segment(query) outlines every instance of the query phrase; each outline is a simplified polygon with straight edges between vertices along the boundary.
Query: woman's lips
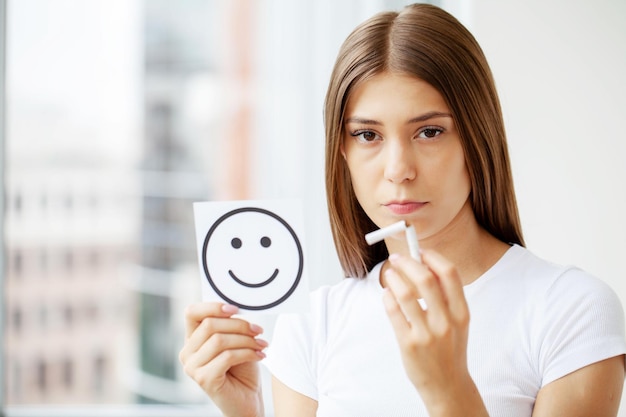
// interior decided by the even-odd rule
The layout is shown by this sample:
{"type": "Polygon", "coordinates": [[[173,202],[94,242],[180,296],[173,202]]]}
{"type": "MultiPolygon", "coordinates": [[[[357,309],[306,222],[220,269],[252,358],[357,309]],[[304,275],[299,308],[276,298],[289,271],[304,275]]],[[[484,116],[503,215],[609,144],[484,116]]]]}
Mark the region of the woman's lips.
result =
{"type": "Polygon", "coordinates": [[[384,205],[395,214],[399,215],[403,215],[410,214],[418,210],[426,204],[422,202],[391,202],[384,205]]]}

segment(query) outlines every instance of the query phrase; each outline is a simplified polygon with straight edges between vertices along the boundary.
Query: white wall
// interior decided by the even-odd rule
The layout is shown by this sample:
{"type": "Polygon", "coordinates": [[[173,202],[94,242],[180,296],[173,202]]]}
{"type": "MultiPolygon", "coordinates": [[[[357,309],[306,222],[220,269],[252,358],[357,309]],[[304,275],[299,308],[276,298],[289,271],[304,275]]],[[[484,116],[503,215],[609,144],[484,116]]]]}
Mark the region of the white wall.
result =
{"type": "MultiPolygon", "coordinates": [[[[622,0],[548,0],[503,1],[499,0],[471,0],[470,28],[482,46],[492,67],[504,108],[517,192],[527,246],[537,254],[560,263],[577,265],[601,278],[614,288],[626,307],[626,218],[626,133],[624,129],[626,118],[626,3],[622,0]]],[[[626,416],[626,406],[623,400],[620,416],[626,416]]]]}
{"type": "Polygon", "coordinates": [[[494,72],[504,109],[520,209],[528,246],[537,253],[559,262],[576,264],[606,280],[626,299],[626,265],[622,263],[626,233],[626,163],[626,133],[624,129],[626,112],[626,2],[619,0],[599,0],[591,2],[563,0],[532,0],[520,1],[474,0],[471,29],[483,47],[494,72]]]}
{"type": "Polygon", "coordinates": [[[471,29],[483,47],[494,72],[504,109],[521,215],[528,246],[535,252],[558,262],[575,264],[597,275],[613,286],[626,302],[626,267],[624,260],[626,228],[626,133],[624,129],[626,112],[626,2],[619,0],[596,0],[592,2],[563,0],[531,0],[521,1],[473,0],[471,29]]]}

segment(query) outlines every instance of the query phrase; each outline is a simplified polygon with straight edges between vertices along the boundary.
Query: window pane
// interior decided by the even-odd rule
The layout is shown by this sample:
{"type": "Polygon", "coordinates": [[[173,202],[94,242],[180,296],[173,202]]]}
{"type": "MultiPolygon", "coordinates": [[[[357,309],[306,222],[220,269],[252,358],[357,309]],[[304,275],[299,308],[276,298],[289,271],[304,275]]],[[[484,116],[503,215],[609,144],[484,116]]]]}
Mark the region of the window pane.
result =
{"type": "Polygon", "coordinates": [[[223,2],[206,0],[176,2],[161,0],[23,0],[11,2],[7,17],[6,240],[6,323],[4,336],[6,400],[8,405],[122,403],[207,403],[207,399],[181,372],[177,357],[182,341],[182,306],[196,299],[197,267],[191,203],[211,198],[212,185],[208,173],[216,158],[207,151],[207,133],[218,133],[220,106],[214,87],[218,81],[218,40],[214,29],[226,11],[223,2]]]}

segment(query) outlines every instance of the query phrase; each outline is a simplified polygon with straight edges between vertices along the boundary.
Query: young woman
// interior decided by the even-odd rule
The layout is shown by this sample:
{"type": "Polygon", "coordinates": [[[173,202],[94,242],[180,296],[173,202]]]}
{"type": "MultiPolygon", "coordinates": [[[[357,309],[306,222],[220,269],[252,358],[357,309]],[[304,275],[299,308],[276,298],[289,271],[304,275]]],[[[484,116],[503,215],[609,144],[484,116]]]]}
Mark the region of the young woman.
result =
{"type": "MultiPolygon", "coordinates": [[[[623,388],[625,343],[623,311],[612,289],[579,269],[561,267],[535,257],[525,249],[520,227],[500,107],[491,73],[480,47],[469,32],[451,15],[431,5],[412,5],[399,12],[380,13],[356,28],[340,49],[326,98],[326,184],[332,231],[346,279],[338,284],[313,291],[311,315],[285,315],[279,319],[265,362],[272,373],[275,416],[556,416],[616,416],[623,388]],[[421,261],[410,258],[404,235],[393,236],[371,247],[363,240],[366,233],[402,220],[416,228],[422,250],[421,261]]],[[[264,416],[258,367],[268,343],[258,338],[261,328],[233,316],[237,308],[217,303],[203,303],[188,308],[186,343],[179,356],[187,371],[227,416],[264,416]]]]}

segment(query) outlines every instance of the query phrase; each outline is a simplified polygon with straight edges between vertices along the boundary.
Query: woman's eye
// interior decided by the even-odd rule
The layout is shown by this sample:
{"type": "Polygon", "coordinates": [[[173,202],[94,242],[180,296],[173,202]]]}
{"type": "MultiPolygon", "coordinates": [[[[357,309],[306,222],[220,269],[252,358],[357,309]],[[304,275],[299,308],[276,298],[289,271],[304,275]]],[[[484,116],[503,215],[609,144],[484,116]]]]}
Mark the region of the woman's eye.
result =
{"type": "Polygon", "coordinates": [[[419,138],[428,139],[433,139],[440,135],[442,132],[443,134],[443,129],[439,128],[432,127],[428,127],[421,130],[418,135],[419,138]]]}
{"type": "Polygon", "coordinates": [[[364,142],[372,142],[378,139],[379,137],[375,132],[369,131],[357,131],[352,133],[352,136],[356,137],[359,141],[364,142]]]}

